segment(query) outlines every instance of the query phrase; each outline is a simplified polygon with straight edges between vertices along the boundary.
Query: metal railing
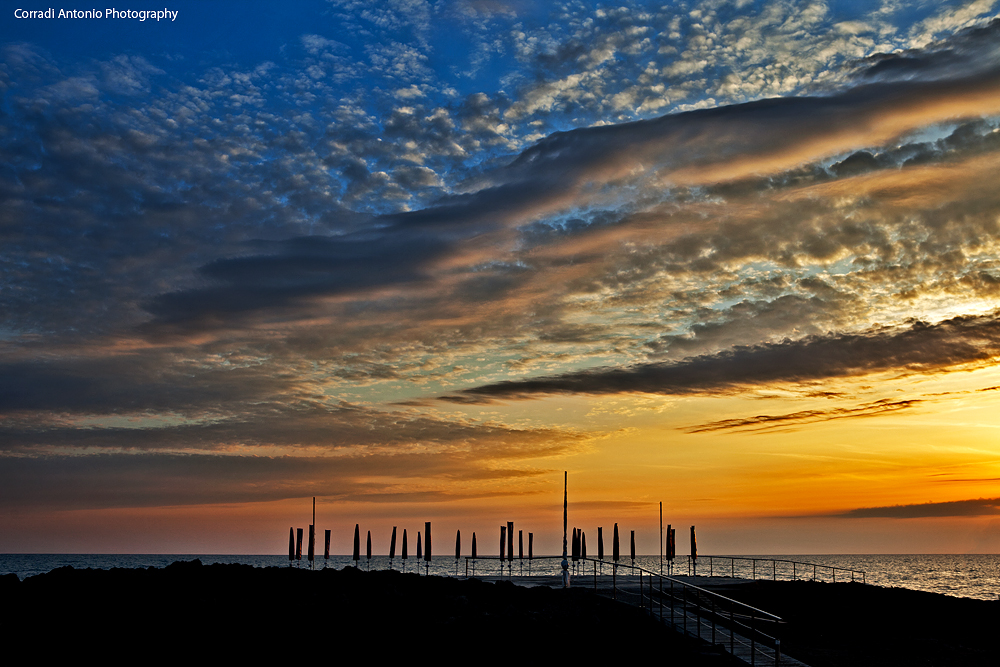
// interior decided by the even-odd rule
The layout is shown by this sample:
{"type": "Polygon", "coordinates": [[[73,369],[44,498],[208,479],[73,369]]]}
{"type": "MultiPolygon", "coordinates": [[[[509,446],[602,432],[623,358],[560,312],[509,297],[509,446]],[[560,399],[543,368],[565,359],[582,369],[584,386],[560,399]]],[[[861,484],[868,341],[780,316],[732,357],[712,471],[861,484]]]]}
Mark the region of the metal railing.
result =
{"type": "Polygon", "coordinates": [[[688,561],[689,573],[697,574],[698,561],[708,561],[708,576],[727,576],[752,580],[763,579],[779,580],[779,576],[789,580],[806,579],[837,582],[839,572],[841,581],[859,581],[866,584],[866,575],[864,571],[785,559],[721,556],[703,556],[699,555],[697,559],[688,561]],[[717,566],[717,561],[721,561],[722,567],[717,566]]]}
{"type": "MultiPolygon", "coordinates": [[[[781,661],[780,641],[772,632],[783,620],[778,616],[699,586],[632,565],[616,565],[612,564],[611,587],[610,594],[613,598],[639,607],[688,636],[695,637],[715,645],[722,644],[732,655],[737,655],[753,665],[779,665],[781,661]],[[617,574],[620,568],[624,574],[617,574]]],[[[594,589],[599,594],[609,594],[608,590],[599,586],[600,575],[596,574],[601,561],[594,561],[594,589]]]]}
{"type": "MultiPolygon", "coordinates": [[[[650,571],[635,564],[623,564],[592,558],[581,558],[572,562],[575,586],[593,588],[594,592],[641,608],[684,635],[697,638],[715,645],[720,644],[752,665],[779,665],[781,660],[780,640],[772,634],[775,627],[784,621],[778,616],[682,580],[650,571]],[[586,571],[592,563],[592,573],[586,571]]],[[[497,556],[481,556],[475,559],[466,557],[467,576],[485,576],[516,577],[519,567],[515,564],[519,559],[501,558],[497,556]]],[[[536,556],[533,560],[562,560],[561,556],[536,556]]]]}

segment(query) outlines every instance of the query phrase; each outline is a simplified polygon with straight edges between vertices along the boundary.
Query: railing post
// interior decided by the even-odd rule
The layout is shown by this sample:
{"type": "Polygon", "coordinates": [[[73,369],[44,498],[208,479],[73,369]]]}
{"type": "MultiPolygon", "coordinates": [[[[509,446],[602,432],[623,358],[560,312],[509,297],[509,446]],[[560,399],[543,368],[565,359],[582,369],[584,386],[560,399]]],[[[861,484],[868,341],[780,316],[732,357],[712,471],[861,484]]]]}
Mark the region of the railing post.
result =
{"type": "Polygon", "coordinates": [[[751,639],[751,666],[755,665],[756,645],[756,632],[755,613],[751,611],[750,633],[751,639]]]}
{"type": "Polygon", "coordinates": [[[735,655],[735,638],[734,640],[735,630],[734,610],[731,606],[730,611],[730,653],[735,655]]]}
{"type": "Polygon", "coordinates": [[[685,636],[687,635],[687,586],[685,586],[683,590],[683,601],[682,608],[683,624],[683,628],[685,636]]]}
{"type": "Polygon", "coordinates": [[[752,559],[752,579],[755,580],[756,578],[756,559],[752,559]]]}
{"type": "Polygon", "coordinates": [[[674,595],[674,581],[672,578],[670,581],[670,589],[671,601],[670,605],[671,611],[671,623],[673,626],[675,619],[675,603],[676,601],[674,595]]]}
{"type": "Polygon", "coordinates": [[[716,640],[716,629],[715,606],[715,601],[712,597],[712,606],[711,610],[712,618],[712,643],[714,647],[716,640]]]}
{"type": "Polygon", "coordinates": [[[780,640],[776,638],[775,643],[775,666],[778,667],[780,664],[780,658],[781,654],[780,645],[780,640]]]}
{"type": "Polygon", "coordinates": [[[696,596],[695,601],[696,629],[696,635],[700,640],[701,636],[701,628],[702,618],[700,613],[701,609],[700,603],[696,596]]]}
{"type": "Polygon", "coordinates": [[[731,558],[731,577],[735,579],[735,558],[731,558]]]}
{"type": "Polygon", "coordinates": [[[776,560],[772,560],[772,580],[776,582],[776,560]]]}

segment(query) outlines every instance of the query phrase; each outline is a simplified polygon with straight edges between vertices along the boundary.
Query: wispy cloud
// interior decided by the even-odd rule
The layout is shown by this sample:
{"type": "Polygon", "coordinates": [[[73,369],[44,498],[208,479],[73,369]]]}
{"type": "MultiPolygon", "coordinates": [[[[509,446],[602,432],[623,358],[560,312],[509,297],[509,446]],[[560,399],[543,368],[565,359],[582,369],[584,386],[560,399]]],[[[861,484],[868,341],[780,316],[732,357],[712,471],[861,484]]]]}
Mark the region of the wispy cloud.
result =
{"type": "Polygon", "coordinates": [[[681,394],[722,392],[780,382],[801,382],[855,376],[889,370],[930,373],[961,364],[990,362],[1000,351],[1000,323],[994,315],[955,318],[935,324],[916,323],[904,328],[883,328],[862,333],[806,337],[800,340],[754,346],[739,346],[719,354],[698,356],[677,362],[645,364],[622,368],[600,368],[535,379],[507,381],[470,388],[441,398],[456,403],[487,403],[501,399],[522,399],[544,394],[584,394],[641,393],[681,394]]]}
{"type": "Polygon", "coordinates": [[[738,430],[752,432],[768,431],[773,429],[792,428],[796,426],[839,419],[876,417],[896,413],[916,407],[923,401],[911,400],[893,401],[886,399],[871,402],[854,407],[819,410],[809,410],[777,415],[762,415],[746,418],[720,420],[683,428],[686,433],[698,433],[718,431],[738,430]]]}
{"type": "Polygon", "coordinates": [[[945,517],[964,517],[987,516],[1000,514],[1000,498],[985,499],[981,499],[878,507],[858,508],[840,514],[830,515],[839,518],[892,518],[899,519],[945,517]]]}

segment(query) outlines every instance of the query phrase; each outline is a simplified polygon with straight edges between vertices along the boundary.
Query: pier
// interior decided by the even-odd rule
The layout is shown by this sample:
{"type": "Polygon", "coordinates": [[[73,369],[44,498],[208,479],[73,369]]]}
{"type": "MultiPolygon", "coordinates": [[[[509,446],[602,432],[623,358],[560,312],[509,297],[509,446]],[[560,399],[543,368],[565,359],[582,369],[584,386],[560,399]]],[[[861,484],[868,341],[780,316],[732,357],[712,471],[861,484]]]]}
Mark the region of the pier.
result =
{"type": "MultiPolygon", "coordinates": [[[[731,598],[724,593],[753,580],[715,575],[704,576],[688,575],[665,576],[630,564],[616,564],[598,559],[578,558],[571,586],[591,590],[596,594],[639,608],[682,635],[728,653],[749,665],[772,665],[776,667],[808,667],[804,662],[783,654],[777,630],[784,621],[778,616],[731,598]]],[[[562,576],[557,574],[541,574],[531,575],[516,573],[508,558],[475,558],[479,571],[475,576],[485,581],[509,580],[523,586],[562,587],[562,576]]],[[[778,566],[769,559],[747,559],[757,561],[777,578],[778,566]]],[[[561,557],[535,557],[541,561],[561,559],[561,557]]],[[[824,566],[815,565],[817,575],[824,566]]],[[[795,562],[800,566],[815,564],[795,562]]]]}

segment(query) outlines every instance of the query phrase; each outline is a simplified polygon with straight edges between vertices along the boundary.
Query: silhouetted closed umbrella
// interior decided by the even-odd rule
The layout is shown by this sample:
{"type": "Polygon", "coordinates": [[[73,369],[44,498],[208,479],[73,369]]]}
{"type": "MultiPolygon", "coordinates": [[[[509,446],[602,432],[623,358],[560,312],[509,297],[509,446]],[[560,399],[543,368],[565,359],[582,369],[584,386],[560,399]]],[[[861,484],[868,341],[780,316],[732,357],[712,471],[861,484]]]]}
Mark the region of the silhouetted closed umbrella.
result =
{"type": "Polygon", "coordinates": [[[613,561],[619,561],[620,552],[619,537],[618,525],[616,522],[614,525],[613,540],[613,561]]]}
{"type": "Polygon", "coordinates": [[[513,559],[513,534],[514,526],[513,522],[507,522],[508,558],[511,562],[513,559]]]}
{"type": "MultiPolygon", "coordinates": [[[[422,552],[421,539],[421,535],[419,530],[417,535],[416,550],[416,557],[418,561],[423,558],[422,552]]],[[[418,564],[418,570],[419,568],[419,563],[418,564]]]]}
{"type": "Polygon", "coordinates": [[[472,538],[471,555],[473,559],[477,559],[477,543],[476,534],[474,531],[472,538]]]}
{"type": "Polygon", "coordinates": [[[456,560],[460,559],[461,547],[461,539],[460,530],[457,530],[456,535],[455,558],[456,560]]]}
{"type": "Polygon", "coordinates": [[[408,558],[407,543],[407,532],[404,527],[402,538],[401,552],[401,556],[402,560],[406,560],[408,558]]]}
{"type": "Polygon", "coordinates": [[[360,541],[359,524],[356,524],[354,536],[353,549],[353,561],[360,561],[360,541]]]}
{"type": "Polygon", "coordinates": [[[432,553],[431,522],[425,522],[424,556],[424,561],[431,562],[432,553]]]}
{"type": "Polygon", "coordinates": [[[294,532],[294,527],[290,527],[289,542],[289,559],[290,561],[295,559],[294,532]]]}
{"type": "Polygon", "coordinates": [[[636,557],[635,542],[635,533],[633,529],[631,532],[631,559],[634,563],[636,557]]]}
{"type": "Polygon", "coordinates": [[[581,558],[585,560],[587,557],[586,541],[585,537],[585,533],[581,531],[581,558]]]}
{"type": "Polygon", "coordinates": [[[395,554],[396,540],[396,527],[394,526],[392,530],[390,545],[390,553],[389,555],[390,559],[393,559],[395,554]]]}
{"type": "Polygon", "coordinates": [[[523,560],[524,556],[523,539],[523,530],[519,529],[518,533],[519,553],[519,560],[523,560]]]}
{"type": "Polygon", "coordinates": [[[367,549],[366,554],[367,560],[371,561],[370,560],[372,556],[372,551],[371,534],[370,529],[367,533],[367,549]]]}
{"type": "Polygon", "coordinates": [[[506,526],[500,526],[500,560],[503,561],[505,556],[506,532],[506,526]]]}
{"type": "Polygon", "coordinates": [[[603,561],[604,555],[603,530],[602,527],[598,527],[598,558],[603,561]]]}

